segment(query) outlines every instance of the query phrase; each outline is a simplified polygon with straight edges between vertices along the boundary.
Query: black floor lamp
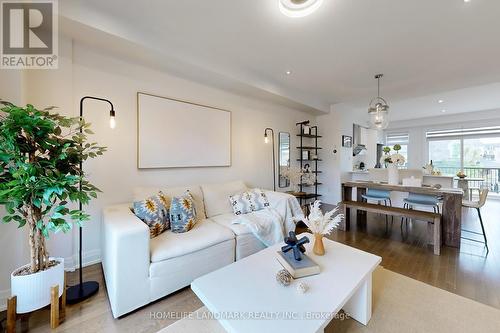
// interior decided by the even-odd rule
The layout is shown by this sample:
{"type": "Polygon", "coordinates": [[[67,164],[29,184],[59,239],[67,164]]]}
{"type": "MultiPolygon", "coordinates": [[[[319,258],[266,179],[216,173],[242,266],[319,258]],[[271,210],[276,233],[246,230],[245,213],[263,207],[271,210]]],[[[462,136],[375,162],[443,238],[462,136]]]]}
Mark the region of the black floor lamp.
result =
{"type": "Polygon", "coordinates": [[[268,132],[269,131],[271,132],[272,138],[272,143],[273,161],[273,190],[276,191],[276,175],[275,177],[276,172],[276,168],[275,151],[275,145],[274,132],[272,128],[266,128],[265,131],[264,136],[264,140],[266,144],[269,143],[268,132]]]}
{"type": "MultiPolygon", "coordinates": [[[[98,292],[99,286],[98,282],[92,281],[83,282],[82,259],[82,228],[80,225],[79,230],[79,284],[69,287],[66,292],[67,299],[67,303],[72,304],[78,303],[88,298],[98,292]]],[[[84,96],[80,101],[80,118],[83,118],[83,104],[84,100],[89,99],[97,100],[102,101],[109,103],[110,107],[110,127],[114,128],[116,124],[115,121],[115,111],[113,105],[109,100],[101,98],[89,96],[84,96]]],[[[83,166],[81,161],[80,164],[80,172],[84,171],[83,170],[83,166]]],[[[82,203],[80,200],[79,205],[79,210],[82,211],[82,203]]],[[[79,188],[81,192],[82,189],[82,182],[80,180],[79,188]]],[[[82,133],[82,128],[80,128],[80,133],[82,133]]]]}

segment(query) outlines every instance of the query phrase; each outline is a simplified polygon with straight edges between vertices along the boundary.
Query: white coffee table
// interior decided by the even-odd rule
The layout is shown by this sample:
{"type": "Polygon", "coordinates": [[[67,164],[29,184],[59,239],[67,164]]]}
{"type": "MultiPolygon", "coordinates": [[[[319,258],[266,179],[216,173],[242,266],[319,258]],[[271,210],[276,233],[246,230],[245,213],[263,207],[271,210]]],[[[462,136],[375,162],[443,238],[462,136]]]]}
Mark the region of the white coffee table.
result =
{"type": "Polygon", "coordinates": [[[276,258],[276,251],[280,250],[281,244],[266,249],[197,279],[191,284],[191,288],[228,332],[248,333],[287,332],[322,332],[335,315],[342,309],[360,323],[366,325],[371,317],[372,293],[372,273],[381,261],[380,257],[324,238],[326,254],[322,256],[315,256],[312,251],[313,235],[305,233],[297,237],[308,236],[312,243],[306,244],[307,254],[321,266],[321,274],[294,280],[290,286],[284,288],[275,281],[275,273],[282,268],[276,258]],[[304,282],[310,287],[306,294],[299,294],[296,290],[298,282],[304,282]]]}

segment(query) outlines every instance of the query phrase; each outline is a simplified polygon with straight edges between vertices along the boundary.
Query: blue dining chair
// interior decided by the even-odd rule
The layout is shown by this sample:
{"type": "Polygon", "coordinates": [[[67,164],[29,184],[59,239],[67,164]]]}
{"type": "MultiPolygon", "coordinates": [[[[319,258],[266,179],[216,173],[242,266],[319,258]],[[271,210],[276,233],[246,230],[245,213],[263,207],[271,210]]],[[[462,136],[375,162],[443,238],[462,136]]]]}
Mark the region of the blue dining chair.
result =
{"type": "MultiPolygon", "coordinates": [[[[390,196],[390,191],[386,190],[374,189],[367,188],[366,194],[363,194],[362,197],[367,203],[369,199],[377,202],[377,204],[381,204],[383,202],[386,207],[389,203],[389,206],[392,207],[392,202],[390,196]]],[[[386,214],[386,228],[387,230],[388,221],[388,217],[386,214]]],[[[392,217],[392,222],[393,220],[393,215],[392,217]]]]}
{"type": "MultiPolygon", "coordinates": [[[[404,201],[404,209],[413,209],[414,206],[428,207],[432,207],[434,212],[439,214],[440,212],[439,204],[441,203],[441,199],[437,196],[432,195],[420,194],[410,192],[408,197],[404,201]]],[[[407,224],[408,218],[401,218],[401,228],[402,226],[403,219],[405,219],[405,223],[407,224]]]]}

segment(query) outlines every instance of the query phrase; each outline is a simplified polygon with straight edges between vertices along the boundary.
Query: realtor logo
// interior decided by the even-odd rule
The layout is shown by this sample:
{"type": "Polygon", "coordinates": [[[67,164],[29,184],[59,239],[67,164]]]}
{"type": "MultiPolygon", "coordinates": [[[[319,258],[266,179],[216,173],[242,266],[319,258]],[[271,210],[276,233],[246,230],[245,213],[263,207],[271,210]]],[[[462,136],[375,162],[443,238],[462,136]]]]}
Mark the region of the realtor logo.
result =
{"type": "Polygon", "coordinates": [[[33,0],[31,1],[2,1],[1,4],[1,60],[0,67],[14,69],[56,69],[58,65],[58,59],[57,55],[58,47],[58,43],[57,0],[33,0]]]}

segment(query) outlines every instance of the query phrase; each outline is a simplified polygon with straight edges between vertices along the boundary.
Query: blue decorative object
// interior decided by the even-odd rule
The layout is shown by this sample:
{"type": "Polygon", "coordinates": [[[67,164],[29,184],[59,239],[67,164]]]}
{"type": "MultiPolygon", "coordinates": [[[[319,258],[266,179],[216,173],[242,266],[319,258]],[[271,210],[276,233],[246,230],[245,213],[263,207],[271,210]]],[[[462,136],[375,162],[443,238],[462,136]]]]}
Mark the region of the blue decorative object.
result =
{"type": "Polygon", "coordinates": [[[309,239],[305,236],[298,240],[295,233],[296,232],[290,231],[288,237],[285,237],[285,241],[286,245],[281,248],[282,252],[286,253],[287,252],[291,250],[293,250],[294,258],[295,260],[300,261],[302,260],[302,253],[305,253],[305,248],[303,244],[310,243],[309,239]]]}

